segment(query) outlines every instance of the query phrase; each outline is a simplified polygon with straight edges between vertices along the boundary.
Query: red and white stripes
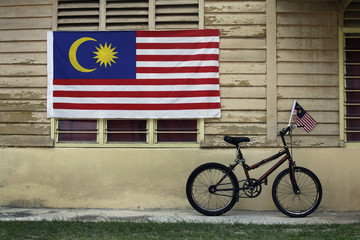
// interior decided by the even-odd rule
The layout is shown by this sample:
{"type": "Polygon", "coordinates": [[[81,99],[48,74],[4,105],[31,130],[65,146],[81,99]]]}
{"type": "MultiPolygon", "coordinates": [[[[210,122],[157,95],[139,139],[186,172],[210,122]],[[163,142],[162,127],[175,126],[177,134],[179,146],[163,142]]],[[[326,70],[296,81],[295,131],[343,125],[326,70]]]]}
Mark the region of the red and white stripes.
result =
{"type": "Polygon", "coordinates": [[[179,110],[194,110],[189,116],[182,117],[193,117],[199,114],[203,117],[220,117],[219,68],[219,30],[189,30],[187,31],[166,31],[162,32],[150,31],[138,31],[136,39],[136,79],[142,79],[149,82],[155,82],[158,84],[151,86],[151,94],[146,90],[143,92],[144,102],[149,100],[146,96],[153,94],[158,95],[159,99],[162,103],[171,104],[174,109],[179,110]],[[206,112],[205,116],[199,112],[206,112]]]}
{"type": "Polygon", "coordinates": [[[298,125],[302,126],[302,129],[306,132],[308,133],[309,132],[314,128],[317,123],[308,113],[305,113],[302,117],[296,116],[296,121],[298,125]]]}

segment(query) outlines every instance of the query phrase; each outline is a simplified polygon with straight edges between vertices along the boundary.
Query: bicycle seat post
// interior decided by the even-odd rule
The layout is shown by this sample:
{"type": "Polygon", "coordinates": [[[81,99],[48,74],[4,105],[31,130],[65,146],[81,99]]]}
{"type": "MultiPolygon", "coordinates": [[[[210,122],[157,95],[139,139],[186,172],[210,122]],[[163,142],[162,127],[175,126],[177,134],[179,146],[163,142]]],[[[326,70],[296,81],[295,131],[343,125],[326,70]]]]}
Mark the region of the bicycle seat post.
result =
{"type": "Polygon", "coordinates": [[[238,143],[236,146],[238,154],[237,153],[237,157],[235,161],[238,163],[238,164],[246,162],[245,161],[245,160],[241,151],[240,146],[238,143]]]}
{"type": "Polygon", "coordinates": [[[246,162],[241,151],[240,146],[239,144],[243,142],[250,142],[250,139],[247,137],[235,137],[225,136],[224,139],[225,142],[232,144],[236,146],[237,150],[238,153],[236,158],[235,161],[238,164],[246,162]]]}

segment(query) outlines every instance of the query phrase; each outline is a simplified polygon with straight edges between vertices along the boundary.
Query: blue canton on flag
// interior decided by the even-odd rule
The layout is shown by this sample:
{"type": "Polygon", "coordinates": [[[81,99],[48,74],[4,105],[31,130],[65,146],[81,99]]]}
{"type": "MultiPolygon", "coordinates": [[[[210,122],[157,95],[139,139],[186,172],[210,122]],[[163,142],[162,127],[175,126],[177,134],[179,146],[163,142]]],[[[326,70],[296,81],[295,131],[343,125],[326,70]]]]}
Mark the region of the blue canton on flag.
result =
{"type": "Polygon", "coordinates": [[[102,32],[53,32],[53,49],[54,79],[102,79],[106,78],[119,79],[136,79],[136,36],[135,32],[108,32],[105,34],[102,32]]]}

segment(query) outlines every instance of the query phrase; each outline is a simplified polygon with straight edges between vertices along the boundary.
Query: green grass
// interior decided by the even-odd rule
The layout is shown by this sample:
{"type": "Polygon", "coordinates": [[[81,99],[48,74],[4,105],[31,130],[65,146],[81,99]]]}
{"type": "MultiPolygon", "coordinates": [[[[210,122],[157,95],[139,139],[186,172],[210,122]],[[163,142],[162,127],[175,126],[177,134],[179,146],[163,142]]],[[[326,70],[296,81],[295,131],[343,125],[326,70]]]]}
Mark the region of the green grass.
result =
{"type": "Polygon", "coordinates": [[[42,239],[60,240],[89,239],[103,240],[114,239],[173,239],[219,239],[223,240],[234,239],[252,239],[256,240],[263,239],[274,239],[278,240],[293,239],[360,239],[360,224],[352,224],[310,225],[287,225],[223,224],[191,223],[180,222],[176,223],[133,222],[96,222],[74,221],[38,221],[34,222],[20,221],[13,221],[7,222],[0,222],[0,240],[13,239],[19,240],[42,239]]]}

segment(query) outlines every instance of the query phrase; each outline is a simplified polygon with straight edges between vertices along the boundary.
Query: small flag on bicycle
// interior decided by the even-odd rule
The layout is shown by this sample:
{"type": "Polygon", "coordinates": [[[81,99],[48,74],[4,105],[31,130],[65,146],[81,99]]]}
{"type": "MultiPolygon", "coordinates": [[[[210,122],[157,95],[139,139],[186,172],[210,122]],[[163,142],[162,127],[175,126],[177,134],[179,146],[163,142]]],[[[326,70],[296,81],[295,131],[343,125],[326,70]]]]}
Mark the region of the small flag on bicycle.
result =
{"type": "Polygon", "coordinates": [[[296,123],[300,126],[302,130],[308,133],[309,132],[314,128],[317,123],[300,105],[295,100],[292,109],[292,115],[296,115],[296,123]]]}

